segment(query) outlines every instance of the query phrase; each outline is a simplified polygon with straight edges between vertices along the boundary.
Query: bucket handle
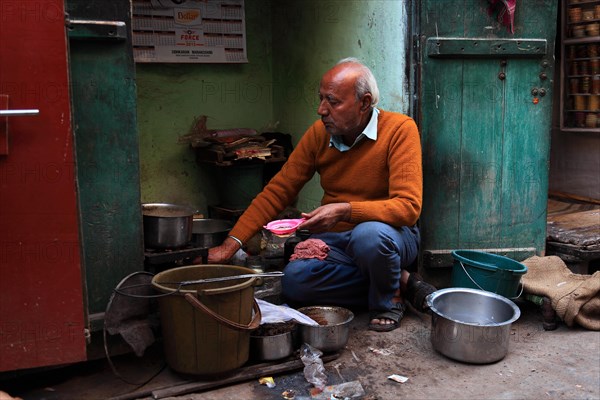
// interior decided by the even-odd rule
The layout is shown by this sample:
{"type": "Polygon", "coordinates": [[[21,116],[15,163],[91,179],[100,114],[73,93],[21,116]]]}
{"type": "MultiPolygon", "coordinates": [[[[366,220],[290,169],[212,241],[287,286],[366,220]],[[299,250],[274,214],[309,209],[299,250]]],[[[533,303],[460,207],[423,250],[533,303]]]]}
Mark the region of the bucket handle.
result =
{"type": "MultiPolygon", "coordinates": [[[[464,266],[461,260],[459,262],[463,270],[468,277],[474,285],[475,284],[480,290],[484,290],[485,291],[470,275],[464,266]]],[[[520,289],[520,290],[519,294],[515,297],[511,298],[512,299],[516,299],[520,297],[522,295],[523,291],[524,288],[522,283],[519,283],[520,289]]]]}
{"type": "Polygon", "coordinates": [[[205,313],[220,323],[226,326],[239,331],[249,331],[257,329],[260,324],[262,315],[256,299],[253,300],[253,306],[254,316],[250,323],[246,325],[231,321],[219,315],[210,309],[191,293],[186,293],[184,297],[188,302],[191,305],[195,308],[205,313]]]}

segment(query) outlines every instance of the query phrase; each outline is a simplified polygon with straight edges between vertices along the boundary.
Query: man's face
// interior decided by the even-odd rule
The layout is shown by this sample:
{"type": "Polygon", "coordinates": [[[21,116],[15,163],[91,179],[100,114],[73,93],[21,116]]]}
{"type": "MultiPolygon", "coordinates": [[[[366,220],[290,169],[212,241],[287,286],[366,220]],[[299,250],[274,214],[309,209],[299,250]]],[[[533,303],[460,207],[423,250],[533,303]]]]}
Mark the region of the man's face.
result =
{"type": "Polygon", "coordinates": [[[366,125],[370,116],[370,95],[368,94],[363,97],[362,101],[357,99],[355,89],[355,83],[357,75],[357,71],[350,66],[342,64],[335,67],[328,71],[323,77],[320,84],[319,95],[319,105],[317,111],[328,133],[332,135],[342,135],[354,138],[360,134],[366,125]]]}

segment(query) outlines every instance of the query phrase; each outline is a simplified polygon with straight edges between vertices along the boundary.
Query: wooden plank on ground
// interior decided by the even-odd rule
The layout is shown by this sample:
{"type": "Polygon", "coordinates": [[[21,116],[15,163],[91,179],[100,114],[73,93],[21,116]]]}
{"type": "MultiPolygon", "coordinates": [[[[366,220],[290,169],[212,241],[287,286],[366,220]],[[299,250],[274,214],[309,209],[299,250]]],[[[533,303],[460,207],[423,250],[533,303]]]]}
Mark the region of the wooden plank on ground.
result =
{"type": "MultiPolygon", "coordinates": [[[[254,365],[239,369],[241,370],[234,375],[217,381],[195,381],[167,388],[152,391],[152,397],[155,399],[161,399],[169,397],[176,396],[212,389],[230,384],[234,384],[258,378],[302,369],[304,365],[300,359],[296,359],[281,363],[273,363],[254,365]]],[[[334,354],[322,357],[324,363],[337,359],[339,356],[339,352],[334,354]]]]}
{"type": "MultiPolygon", "coordinates": [[[[110,398],[110,400],[128,400],[137,399],[150,396],[155,399],[163,399],[169,397],[199,392],[239,383],[262,377],[276,375],[291,372],[302,369],[305,366],[299,358],[295,358],[282,361],[257,364],[250,364],[241,368],[233,375],[216,380],[211,381],[205,380],[181,380],[173,382],[170,386],[152,387],[151,383],[148,384],[149,388],[143,390],[132,392],[119,396],[110,398]]],[[[339,352],[322,356],[323,363],[327,363],[336,359],[340,356],[339,352]]]]}

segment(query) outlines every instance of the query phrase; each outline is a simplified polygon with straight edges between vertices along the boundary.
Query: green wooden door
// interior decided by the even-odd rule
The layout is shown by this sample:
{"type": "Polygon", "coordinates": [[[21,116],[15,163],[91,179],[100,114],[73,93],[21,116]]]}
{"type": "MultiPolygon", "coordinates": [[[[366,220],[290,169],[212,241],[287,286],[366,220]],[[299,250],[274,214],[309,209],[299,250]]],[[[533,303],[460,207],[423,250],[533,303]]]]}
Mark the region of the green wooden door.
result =
{"type": "Polygon", "coordinates": [[[520,260],[534,254],[542,254],[545,248],[548,165],[552,107],[553,57],[556,28],[557,2],[553,0],[530,0],[517,2],[513,34],[488,13],[488,1],[425,0],[420,5],[420,94],[419,121],[422,134],[424,161],[424,206],[421,220],[423,264],[426,268],[445,267],[452,265],[451,251],[455,249],[476,249],[505,255],[520,260]]]}
{"type": "Polygon", "coordinates": [[[131,40],[131,5],[129,0],[122,0],[107,2],[93,2],[66,0],[66,7],[69,17],[68,26],[72,84],[73,108],[81,231],[87,295],[87,306],[91,328],[96,331],[102,327],[103,313],[113,289],[123,277],[133,272],[143,270],[143,241],[139,170],[139,148],[137,128],[135,70],[131,40]]]}

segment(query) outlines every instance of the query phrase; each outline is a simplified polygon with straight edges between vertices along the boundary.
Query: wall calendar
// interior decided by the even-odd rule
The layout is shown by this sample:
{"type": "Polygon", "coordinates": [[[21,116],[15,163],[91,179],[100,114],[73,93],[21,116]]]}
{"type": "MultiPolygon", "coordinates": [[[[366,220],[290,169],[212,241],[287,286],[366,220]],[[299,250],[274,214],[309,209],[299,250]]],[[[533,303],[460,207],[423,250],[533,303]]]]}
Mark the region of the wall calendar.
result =
{"type": "Polygon", "coordinates": [[[247,63],[244,0],[132,0],[132,23],[134,60],[139,63],[247,63]]]}

